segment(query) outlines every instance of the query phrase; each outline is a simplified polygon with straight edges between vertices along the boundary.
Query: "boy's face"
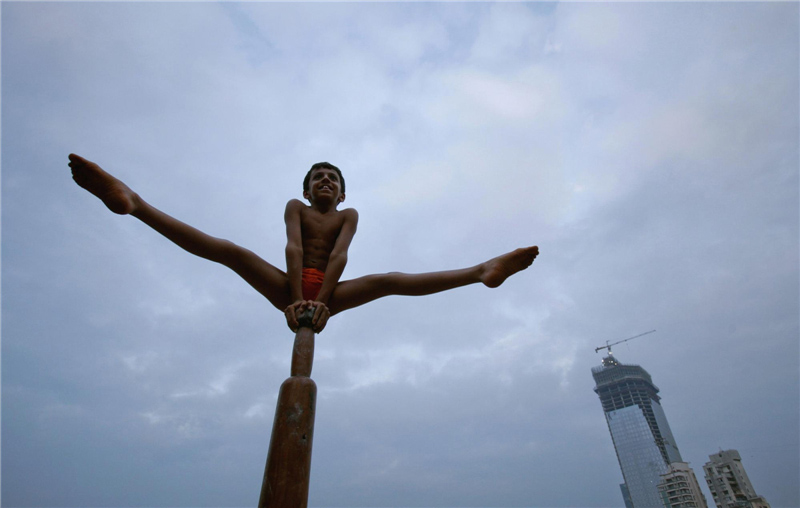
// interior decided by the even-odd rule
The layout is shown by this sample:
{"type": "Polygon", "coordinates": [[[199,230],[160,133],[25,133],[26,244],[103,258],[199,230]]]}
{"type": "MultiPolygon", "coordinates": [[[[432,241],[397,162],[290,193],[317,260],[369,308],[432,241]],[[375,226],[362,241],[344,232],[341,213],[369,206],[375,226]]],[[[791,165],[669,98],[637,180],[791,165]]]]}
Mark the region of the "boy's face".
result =
{"type": "Polygon", "coordinates": [[[346,195],[341,192],[341,183],[338,174],[335,170],[327,168],[320,168],[313,171],[309,180],[309,189],[303,193],[304,197],[313,203],[322,200],[330,200],[337,204],[344,201],[346,195]]]}

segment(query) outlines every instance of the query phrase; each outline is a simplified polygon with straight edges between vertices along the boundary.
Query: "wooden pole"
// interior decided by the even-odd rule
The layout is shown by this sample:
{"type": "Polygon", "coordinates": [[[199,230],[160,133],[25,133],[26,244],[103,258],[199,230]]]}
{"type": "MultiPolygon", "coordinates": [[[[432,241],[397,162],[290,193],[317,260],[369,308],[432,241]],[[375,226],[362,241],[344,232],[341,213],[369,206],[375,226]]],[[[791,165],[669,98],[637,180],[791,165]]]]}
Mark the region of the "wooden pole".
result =
{"type": "Polygon", "coordinates": [[[299,318],[300,326],[295,336],[291,367],[291,376],[284,381],[280,388],[258,508],[307,508],[316,397],[317,390],[316,385],[310,377],[313,362],[314,342],[314,333],[311,327],[312,312],[307,311],[299,318]]]}

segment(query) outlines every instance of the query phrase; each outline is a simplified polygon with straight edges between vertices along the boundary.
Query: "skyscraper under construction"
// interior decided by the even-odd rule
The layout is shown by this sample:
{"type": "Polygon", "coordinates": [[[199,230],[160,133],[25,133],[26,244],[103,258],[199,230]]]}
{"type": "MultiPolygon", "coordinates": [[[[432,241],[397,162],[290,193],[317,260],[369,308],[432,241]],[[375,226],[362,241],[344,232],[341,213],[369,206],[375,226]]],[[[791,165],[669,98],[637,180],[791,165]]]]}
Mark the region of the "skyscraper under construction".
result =
{"type": "Polygon", "coordinates": [[[620,487],[627,508],[650,508],[664,506],[658,486],[662,475],[668,473],[669,463],[683,462],[660,403],[659,390],[653,383],[650,375],[641,366],[620,364],[609,350],[608,356],[603,359],[602,365],[592,368],[592,374],[596,383],[594,390],[600,398],[624,480],[620,487]]]}

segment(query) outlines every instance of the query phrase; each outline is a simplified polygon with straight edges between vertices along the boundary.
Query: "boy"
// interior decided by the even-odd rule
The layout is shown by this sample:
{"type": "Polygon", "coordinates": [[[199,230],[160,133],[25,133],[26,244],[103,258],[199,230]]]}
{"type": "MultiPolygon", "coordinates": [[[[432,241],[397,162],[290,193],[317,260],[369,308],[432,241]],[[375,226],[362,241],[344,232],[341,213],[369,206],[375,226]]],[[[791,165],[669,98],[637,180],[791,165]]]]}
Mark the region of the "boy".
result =
{"type": "Polygon", "coordinates": [[[75,182],[99,198],[114,213],[132,215],[190,253],[222,264],[232,269],[280,310],[284,311],[288,326],[295,332],[299,328],[298,317],[305,309],[314,308],[312,326],[315,332],[321,332],[330,316],[388,295],[427,295],[478,282],[496,288],[509,276],[530,266],[539,252],[536,246],[516,250],[470,268],[419,274],[390,273],[371,275],[345,281],[339,281],[347,261],[347,252],[357,228],[358,215],[355,209],[337,210],[338,205],[345,200],[345,182],[339,169],[328,163],[319,163],[312,166],[304,180],[303,196],[309,201],[310,207],[295,198],[287,203],[284,217],[287,230],[286,273],[268,263],[252,252],[228,241],[210,236],[152,207],[122,182],[106,172],[94,163],[74,154],[69,154],[70,165],[75,182]]]}

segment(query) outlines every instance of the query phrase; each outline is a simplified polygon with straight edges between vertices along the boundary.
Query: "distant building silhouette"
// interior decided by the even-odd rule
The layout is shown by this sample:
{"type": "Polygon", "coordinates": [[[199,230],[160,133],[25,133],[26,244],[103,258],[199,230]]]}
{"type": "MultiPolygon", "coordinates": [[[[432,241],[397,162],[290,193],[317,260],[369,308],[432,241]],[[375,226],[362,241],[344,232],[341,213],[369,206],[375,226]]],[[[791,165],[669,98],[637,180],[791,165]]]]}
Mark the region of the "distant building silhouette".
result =
{"type": "Polygon", "coordinates": [[[669,464],[667,472],[661,476],[662,480],[658,486],[664,506],[668,508],[707,508],[707,503],[693,470],[689,467],[688,463],[682,462],[674,462],[669,464]]]}
{"type": "MultiPolygon", "coordinates": [[[[641,366],[620,364],[609,351],[609,355],[603,359],[602,365],[592,368],[592,374],[596,383],[594,390],[599,396],[618,459],[624,480],[620,487],[627,508],[656,508],[664,506],[663,497],[658,487],[663,475],[669,474],[671,463],[682,463],[687,468],[681,457],[660,402],[659,390],[653,383],[650,375],[641,366]]],[[[706,504],[697,504],[701,508],[706,504]]]]}
{"type": "Polygon", "coordinates": [[[737,450],[732,449],[709,455],[710,461],[704,465],[705,478],[717,508],[770,508],[769,503],[762,497],[757,495],[741,462],[741,458],[737,450]]]}

